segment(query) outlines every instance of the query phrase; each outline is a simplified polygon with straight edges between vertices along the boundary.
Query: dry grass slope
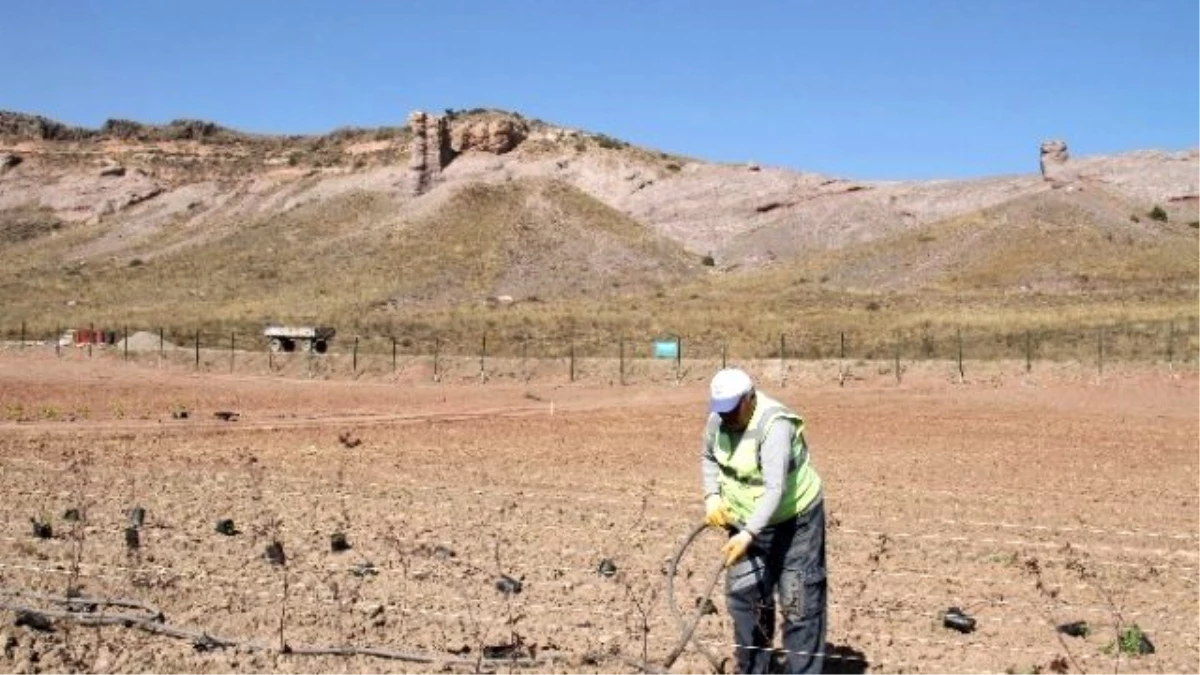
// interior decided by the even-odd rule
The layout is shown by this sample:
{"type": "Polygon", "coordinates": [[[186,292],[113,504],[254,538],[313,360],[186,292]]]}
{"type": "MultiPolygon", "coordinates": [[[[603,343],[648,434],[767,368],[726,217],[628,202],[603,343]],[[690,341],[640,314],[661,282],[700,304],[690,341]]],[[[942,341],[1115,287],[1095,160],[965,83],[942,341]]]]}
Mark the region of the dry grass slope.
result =
{"type": "MultiPolygon", "coordinates": [[[[23,321],[33,333],[86,323],[253,335],[268,321],[333,323],[341,332],[473,345],[486,331],[504,351],[504,338],[575,338],[583,350],[650,335],[675,334],[700,343],[744,342],[767,354],[782,333],[812,336],[852,332],[857,342],[883,350],[898,331],[944,341],[959,331],[1089,330],[1094,325],[1195,319],[1198,271],[1196,153],[1141,153],[1078,160],[1080,179],[1056,187],[1035,174],[969,181],[864,184],[778,169],[713,164],[655,153],[604,137],[532,121],[526,143],[504,155],[470,151],[453,160],[427,195],[411,196],[407,129],[343,130],[312,138],[248,137],[194,121],[156,127],[120,121],[93,132],[11,117],[19,128],[15,142],[0,124],[0,151],[21,157],[0,171],[0,293],[5,309],[0,332],[13,333],[23,321]],[[516,304],[497,308],[486,299],[512,295],[516,304]],[[120,163],[119,176],[100,170],[120,163]],[[716,257],[704,266],[699,251],[716,257]]],[[[462,120],[493,113],[468,110],[462,120]]]]}

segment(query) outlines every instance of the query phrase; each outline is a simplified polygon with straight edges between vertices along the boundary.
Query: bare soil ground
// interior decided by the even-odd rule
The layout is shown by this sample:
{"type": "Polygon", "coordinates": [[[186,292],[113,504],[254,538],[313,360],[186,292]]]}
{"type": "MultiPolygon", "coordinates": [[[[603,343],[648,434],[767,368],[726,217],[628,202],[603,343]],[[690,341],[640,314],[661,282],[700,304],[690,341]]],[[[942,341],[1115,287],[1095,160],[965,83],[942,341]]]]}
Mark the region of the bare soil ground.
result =
{"type": "MultiPolygon", "coordinates": [[[[61,596],[73,582],[89,597],[135,598],[161,609],[167,624],[268,648],[199,649],[188,641],[119,626],[87,627],[59,621],[51,633],[14,625],[14,612],[0,612],[0,671],[391,672],[443,670],[632,672],[643,655],[660,662],[681,635],[665,599],[663,565],[701,516],[698,457],[708,371],[698,366],[677,379],[652,377],[644,369],[629,387],[593,371],[571,385],[556,367],[481,383],[464,363],[437,384],[420,365],[354,380],[190,370],[177,364],[65,356],[45,347],[0,353],[0,603],[56,608],[30,592],[61,596]],[[371,657],[279,654],[283,642],[291,647],[353,645],[432,655],[436,663],[415,663],[371,657]],[[474,660],[515,643],[536,661],[531,667],[474,660]],[[133,506],[147,510],[138,551],[127,550],[123,531],[133,506]],[[523,581],[520,594],[504,596],[494,586],[501,574],[523,581]],[[263,551],[273,539],[283,544],[286,566],[269,564],[263,551]],[[30,518],[48,518],[54,538],[32,537],[30,518]],[[232,518],[241,534],[226,537],[213,529],[220,518],[232,518]],[[332,553],[330,534],[345,532],[351,550],[332,553]],[[604,558],[616,565],[611,577],[597,572],[604,558]],[[351,573],[369,560],[377,575],[351,573]],[[74,524],[63,517],[73,507],[84,517],[74,524]]],[[[762,387],[806,414],[816,464],[827,485],[831,670],[846,672],[1194,672],[1200,668],[1198,585],[1198,383],[1195,369],[1050,367],[973,366],[962,383],[942,363],[909,370],[901,381],[865,365],[841,387],[826,363],[798,369],[783,382],[761,364],[762,387]],[[1119,625],[1139,625],[1157,650],[1131,657],[1110,649],[1119,625]],[[978,620],[970,635],[945,629],[940,616],[955,605],[978,620]],[[1092,633],[1082,638],[1059,635],[1055,625],[1087,620],[1092,633]]],[[[684,558],[675,592],[689,617],[702,593],[720,536],[706,532],[684,558]]],[[[720,658],[731,653],[731,633],[720,591],[696,634],[720,658]]],[[[706,673],[708,662],[690,647],[674,670],[706,673]]]]}

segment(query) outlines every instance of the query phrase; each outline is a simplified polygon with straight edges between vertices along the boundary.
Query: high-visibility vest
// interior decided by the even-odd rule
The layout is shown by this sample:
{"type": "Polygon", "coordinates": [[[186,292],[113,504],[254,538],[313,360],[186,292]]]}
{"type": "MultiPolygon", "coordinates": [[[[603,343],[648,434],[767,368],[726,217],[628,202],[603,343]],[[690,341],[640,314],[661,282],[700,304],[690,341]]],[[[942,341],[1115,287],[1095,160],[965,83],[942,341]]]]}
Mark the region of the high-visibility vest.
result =
{"type": "Polygon", "coordinates": [[[820,478],[809,462],[803,419],[784,405],[760,392],[756,392],[756,408],[735,448],[730,433],[722,428],[720,417],[715,413],[710,415],[706,429],[706,435],[720,472],[721,498],[730,514],[738,523],[745,524],[755,510],[759,499],[765,491],[761,460],[761,445],[772,423],[780,419],[793,420],[794,427],[788,468],[779,505],[767,524],[772,525],[785,521],[804,511],[819,497],[821,490],[820,478]]]}

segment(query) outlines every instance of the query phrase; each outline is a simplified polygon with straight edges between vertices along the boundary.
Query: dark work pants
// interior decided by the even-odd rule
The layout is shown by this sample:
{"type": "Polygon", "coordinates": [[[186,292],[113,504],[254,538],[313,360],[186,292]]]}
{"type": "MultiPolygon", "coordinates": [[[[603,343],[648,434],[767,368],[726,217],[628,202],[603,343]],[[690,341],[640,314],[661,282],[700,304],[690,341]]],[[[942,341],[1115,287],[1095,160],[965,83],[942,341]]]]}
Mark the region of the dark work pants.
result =
{"type": "Polygon", "coordinates": [[[825,543],[825,518],[822,498],[795,518],[766,528],[755,538],[746,556],[727,571],[726,580],[727,607],[733,619],[737,673],[769,673],[776,622],[776,595],[783,617],[783,644],[789,673],[820,673],[822,669],[826,622],[827,593],[825,543]]]}

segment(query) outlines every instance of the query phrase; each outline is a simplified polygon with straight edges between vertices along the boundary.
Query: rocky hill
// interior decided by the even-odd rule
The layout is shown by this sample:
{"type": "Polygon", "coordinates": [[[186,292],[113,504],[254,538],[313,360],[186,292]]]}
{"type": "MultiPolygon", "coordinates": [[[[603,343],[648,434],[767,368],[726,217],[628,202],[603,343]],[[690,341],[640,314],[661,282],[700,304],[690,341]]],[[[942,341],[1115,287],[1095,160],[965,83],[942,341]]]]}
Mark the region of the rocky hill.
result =
{"type": "Polygon", "coordinates": [[[240,133],[208,122],[182,120],[159,126],[112,119],[98,129],[81,129],[32,115],[0,111],[0,291],[32,318],[44,307],[116,311],[146,304],[196,301],[248,322],[283,313],[394,313],[412,307],[441,308],[505,297],[523,301],[653,297],[690,284],[689,296],[708,297],[717,277],[778,279],[832,293],[1085,292],[1137,287],[1192,292],[1196,285],[1200,156],[1195,149],[1074,158],[1062,141],[1031,145],[1029,174],[971,180],[879,182],[753,165],[717,164],[636,147],[605,135],[565,128],[502,111],[476,109],[437,116],[415,111],[401,127],[343,129],[319,136],[269,136],[240,133]]]}

